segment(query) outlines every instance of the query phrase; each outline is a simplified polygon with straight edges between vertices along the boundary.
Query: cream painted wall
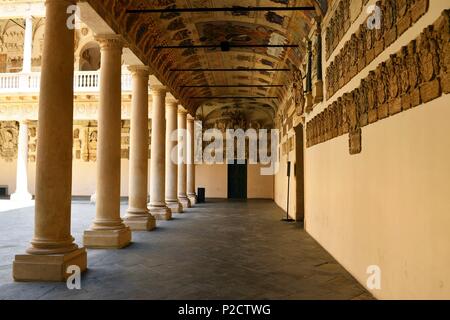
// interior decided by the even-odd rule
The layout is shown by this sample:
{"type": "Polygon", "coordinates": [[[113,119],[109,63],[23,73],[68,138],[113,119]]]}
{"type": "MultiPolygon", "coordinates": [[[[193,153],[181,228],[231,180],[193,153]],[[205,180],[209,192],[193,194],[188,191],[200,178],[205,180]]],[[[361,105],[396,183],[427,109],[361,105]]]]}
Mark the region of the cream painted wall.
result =
{"type": "MultiPolygon", "coordinates": [[[[274,178],[274,201],[282,210],[287,211],[287,197],[288,193],[287,191],[289,182],[289,214],[290,218],[296,219],[297,203],[296,195],[297,185],[297,178],[295,174],[295,167],[304,165],[301,163],[297,163],[295,147],[289,154],[283,155],[280,154],[280,168],[278,172],[274,178]],[[291,176],[288,182],[287,171],[287,162],[291,160],[291,176]]],[[[288,136],[294,136],[294,143],[296,138],[293,128],[288,136]]]]}
{"type": "MultiPolygon", "coordinates": [[[[293,170],[293,165],[296,161],[295,148],[293,152],[292,150],[288,155],[280,155],[280,167],[278,172],[275,176],[274,180],[274,188],[276,191],[274,195],[274,199],[277,205],[285,211],[287,211],[288,180],[287,173],[287,160],[291,161],[291,170],[293,170]]],[[[296,193],[296,184],[295,177],[291,176],[290,182],[289,193],[289,215],[291,218],[295,218],[296,206],[296,201],[295,197],[296,193]]]]}
{"type": "MultiPolygon", "coordinates": [[[[446,120],[450,114],[450,96],[445,96],[430,103],[378,122],[363,129],[362,140],[363,150],[360,155],[350,156],[348,150],[348,136],[346,135],[306,150],[305,161],[305,201],[306,213],[305,220],[306,230],[365,286],[367,279],[366,269],[370,265],[377,265],[382,269],[381,290],[372,290],[375,297],[384,299],[401,298],[450,298],[450,278],[446,268],[450,261],[449,245],[450,211],[450,139],[450,128],[446,120]]],[[[368,72],[419,35],[423,29],[437,20],[443,10],[449,7],[445,1],[430,1],[430,11],[331,99],[326,105],[318,106],[310,116],[314,116],[338,97],[359,85],[360,79],[367,76],[368,72]]],[[[351,28],[357,29],[359,22],[351,28]]],[[[362,15],[359,20],[366,18],[362,15]]]]}
{"type": "MultiPolygon", "coordinates": [[[[381,269],[381,290],[371,290],[374,296],[381,299],[422,298],[450,299],[450,275],[448,271],[450,259],[450,127],[447,122],[450,117],[450,96],[446,95],[429,103],[378,122],[362,129],[362,154],[351,156],[348,149],[348,134],[305,150],[305,229],[362,284],[366,286],[368,265],[378,265],[381,269]]],[[[424,28],[436,21],[444,9],[449,8],[448,2],[431,0],[429,12],[331,99],[325,103],[317,105],[312,113],[307,116],[307,122],[343,94],[354,89],[376,66],[420,34],[424,28]]],[[[275,201],[285,211],[287,187],[286,168],[287,156],[281,156],[280,171],[275,180],[275,201]]],[[[339,46],[336,53],[365,18],[363,13],[339,46]]],[[[291,199],[295,198],[295,183],[291,183],[291,199]]],[[[291,201],[290,209],[293,216],[295,204],[291,201]]],[[[296,159],[291,151],[290,159],[296,159]]]]}
{"type": "Polygon", "coordinates": [[[363,151],[360,155],[350,156],[348,150],[348,138],[344,136],[329,142],[308,149],[306,155],[306,230],[364,285],[367,279],[366,269],[370,265],[377,265],[381,268],[382,276],[381,290],[371,291],[376,297],[385,299],[396,298],[450,298],[450,274],[447,269],[450,264],[450,130],[450,96],[447,95],[426,105],[413,109],[364,128],[362,136],[363,151]]]}
{"type": "Polygon", "coordinates": [[[274,195],[274,175],[261,175],[261,170],[260,172],[262,166],[259,164],[248,164],[247,181],[247,197],[251,199],[273,199],[274,195]]]}
{"type": "MultiPolygon", "coordinates": [[[[196,165],[196,188],[201,187],[206,187],[206,197],[213,198],[227,198],[227,167],[224,163],[223,165],[196,165]]],[[[95,192],[96,182],[96,163],[92,162],[86,162],[78,160],[73,160],[72,193],[75,196],[90,196],[95,192]]],[[[248,165],[248,185],[247,190],[249,198],[256,198],[273,199],[273,176],[260,176],[260,165],[248,165]]],[[[16,169],[16,162],[7,162],[0,159],[0,185],[8,185],[9,193],[13,193],[15,189],[16,169]]],[[[121,160],[121,196],[125,197],[128,196],[128,160],[121,160]]],[[[28,173],[29,177],[28,184],[30,193],[34,194],[35,174],[35,163],[29,163],[28,173]]]]}
{"type": "MultiPolygon", "coordinates": [[[[74,160],[72,170],[72,194],[75,196],[90,196],[95,192],[96,184],[96,163],[92,162],[86,162],[78,160],[74,160]]],[[[0,185],[8,185],[9,193],[13,193],[15,189],[16,180],[16,161],[8,162],[0,159],[0,185]]],[[[128,165],[129,161],[122,159],[121,162],[121,196],[125,197],[128,196],[128,165]]],[[[30,193],[34,194],[35,190],[35,163],[29,163],[28,168],[28,187],[30,193]]]]}
{"type": "Polygon", "coordinates": [[[210,165],[204,164],[200,164],[196,166],[196,172],[195,170],[196,178],[196,189],[202,187],[206,189],[205,198],[227,198],[227,164],[218,164],[210,165]]]}
{"type": "Polygon", "coordinates": [[[0,186],[7,186],[8,188],[8,193],[10,194],[14,192],[15,191],[16,181],[16,161],[11,162],[7,162],[2,158],[0,158],[0,186]]]}
{"type": "MultiPolygon", "coordinates": [[[[209,165],[203,164],[196,166],[196,191],[198,187],[202,187],[206,188],[206,198],[227,198],[227,164],[219,164],[209,165]]],[[[260,176],[260,170],[261,166],[259,165],[248,165],[247,180],[247,194],[248,198],[273,199],[274,176],[260,176]]]]}

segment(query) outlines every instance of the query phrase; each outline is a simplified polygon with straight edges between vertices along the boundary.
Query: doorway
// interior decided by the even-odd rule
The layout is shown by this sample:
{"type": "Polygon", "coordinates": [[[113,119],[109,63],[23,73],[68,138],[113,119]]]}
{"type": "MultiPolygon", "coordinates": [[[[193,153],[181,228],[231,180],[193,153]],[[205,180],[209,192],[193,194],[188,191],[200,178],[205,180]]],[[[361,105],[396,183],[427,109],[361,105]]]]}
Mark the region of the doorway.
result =
{"type": "Polygon", "coordinates": [[[299,124],[298,126],[294,128],[295,132],[295,144],[296,159],[295,168],[296,190],[296,219],[299,223],[304,221],[304,185],[304,136],[303,125],[299,124]]]}
{"type": "Polygon", "coordinates": [[[228,199],[247,199],[247,164],[239,164],[235,163],[233,164],[228,164],[228,199]]]}

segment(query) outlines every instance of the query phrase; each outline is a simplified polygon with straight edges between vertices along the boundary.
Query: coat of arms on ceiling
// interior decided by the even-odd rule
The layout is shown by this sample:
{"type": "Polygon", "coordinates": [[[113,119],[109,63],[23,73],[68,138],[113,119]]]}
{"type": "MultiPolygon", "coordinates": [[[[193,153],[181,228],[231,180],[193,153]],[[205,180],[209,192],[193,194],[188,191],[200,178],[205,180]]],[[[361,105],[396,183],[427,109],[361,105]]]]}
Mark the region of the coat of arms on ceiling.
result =
{"type": "MultiPolygon", "coordinates": [[[[269,44],[273,38],[275,30],[265,26],[254,24],[240,22],[220,21],[213,22],[204,22],[196,24],[200,39],[205,45],[213,45],[227,40],[231,44],[269,44]]],[[[242,51],[258,52],[266,55],[267,48],[238,48],[242,51]]],[[[213,48],[209,50],[217,50],[219,49],[213,48]]]]}

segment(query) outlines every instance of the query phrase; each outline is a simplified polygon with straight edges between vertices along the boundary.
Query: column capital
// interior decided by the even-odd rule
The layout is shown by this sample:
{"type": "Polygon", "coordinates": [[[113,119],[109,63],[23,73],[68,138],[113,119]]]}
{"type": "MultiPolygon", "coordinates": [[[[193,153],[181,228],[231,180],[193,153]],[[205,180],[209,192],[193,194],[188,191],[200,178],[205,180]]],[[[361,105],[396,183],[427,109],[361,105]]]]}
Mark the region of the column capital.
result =
{"type": "Polygon", "coordinates": [[[163,96],[165,96],[167,92],[167,87],[162,85],[152,85],[151,87],[151,91],[152,95],[163,96]]]}
{"type": "Polygon", "coordinates": [[[149,77],[150,75],[150,67],[143,65],[131,65],[126,68],[130,71],[130,72],[132,76],[149,77]]]}
{"type": "Polygon", "coordinates": [[[192,122],[195,120],[195,117],[194,117],[190,114],[188,112],[187,117],[187,121],[192,122]]]}
{"type": "Polygon", "coordinates": [[[181,106],[178,108],[178,113],[179,115],[183,115],[186,116],[188,112],[181,106]]]}
{"type": "Polygon", "coordinates": [[[19,123],[20,124],[29,125],[32,121],[26,118],[21,118],[17,120],[19,123]]]}
{"type": "Polygon", "coordinates": [[[179,103],[179,100],[178,100],[171,98],[167,100],[166,101],[166,105],[170,106],[177,107],[179,103]]]}
{"type": "Polygon", "coordinates": [[[122,36],[114,34],[99,34],[94,36],[95,40],[99,43],[101,50],[107,50],[114,49],[121,50],[124,46],[125,48],[125,42],[122,37],[122,36]]]}

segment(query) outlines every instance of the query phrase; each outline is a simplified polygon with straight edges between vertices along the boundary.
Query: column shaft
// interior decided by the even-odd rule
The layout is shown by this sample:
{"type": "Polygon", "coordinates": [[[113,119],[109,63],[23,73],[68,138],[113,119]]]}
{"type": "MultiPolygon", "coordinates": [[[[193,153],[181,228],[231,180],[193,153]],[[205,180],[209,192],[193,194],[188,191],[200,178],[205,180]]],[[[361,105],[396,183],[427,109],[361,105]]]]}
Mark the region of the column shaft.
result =
{"type": "Polygon", "coordinates": [[[187,113],[184,111],[179,111],[178,114],[178,129],[179,127],[178,144],[178,197],[180,202],[183,206],[183,208],[189,208],[191,205],[188,197],[186,192],[187,182],[187,177],[186,166],[187,160],[186,155],[187,144],[186,137],[187,139],[186,128],[186,117],[187,113]]]}
{"type": "Polygon", "coordinates": [[[87,261],[85,249],[79,249],[70,233],[71,223],[72,146],[73,112],[74,39],[74,30],[67,28],[66,21],[68,16],[66,12],[68,6],[76,2],[63,0],[46,0],[46,24],[45,28],[40,89],[38,120],[38,132],[36,172],[35,229],[31,246],[27,251],[28,255],[17,255],[13,264],[13,276],[16,281],[61,281],[68,277],[67,266],[77,265],[83,272],[86,268],[87,261]]]}
{"type": "Polygon", "coordinates": [[[124,225],[120,215],[120,178],[121,156],[121,59],[123,42],[119,36],[113,35],[97,36],[101,51],[100,89],[98,118],[97,168],[96,207],[96,217],[90,230],[84,232],[84,243],[86,247],[95,248],[121,248],[129,244],[131,240],[131,230],[124,225]]]}
{"type": "Polygon", "coordinates": [[[30,73],[32,70],[32,53],[33,31],[33,20],[31,16],[27,16],[25,19],[25,27],[24,42],[23,61],[23,65],[22,72],[25,73],[30,73]]]}
{"type": "Polygon", "coordinates": [[[130,150],[129,173],[129,205],[125,219],[125,223],[133,230],[153,230],[156,226],[154,217],[149,212],[147,208],[148,186],[148,159],[149,143],[148,112],[148,94],[149,68],[145,66],[132,66],[128,68],[132,74],[132,100],[130,129],[130,150]]]}
{"type": "Polygon", "coordinates": [[[17,166],[16,177],[16,188],[15,192],[11,196],[11,200],[16,201],[28,201],[32,200],[32,195],[28,191],[28,123],[25,121],[21,121],[19,127],[18,150],[17,166]]]}
{"type": "Polygon", "coordinates": [[[151,163],[150,186],[150,212],[156,219],[171,220],[171,211],[167,206],[165,200],[165,133],[166,129],[165,122],[165,105],[166,87],[153,86],[152,89],[152,95],[153,99],[152,106],[152,122],[151,145],[151,163]]]}
{"type": "Polygon", "coordinates": [[[177,119],[178,101],[169,101],[166,105],[166,190],[165,195],[167,206],[171,209],[172,213],[182,213],[183,209],[181,204],[178,200],[177,183],[178,166],[177,165],[178,158],[177,141],[177,119]]]}
{"type": "Polygon", "coordinates": [[[195,125],[194,118],[189,115],[187,117],[187,195],[192,205],[197,204],[197,198],[195,190],[195,174],[194,151],[195,139],[195,129],[194,131],[195,125]]]}

